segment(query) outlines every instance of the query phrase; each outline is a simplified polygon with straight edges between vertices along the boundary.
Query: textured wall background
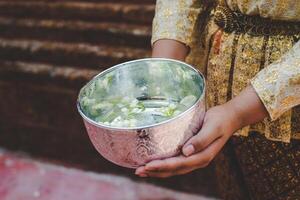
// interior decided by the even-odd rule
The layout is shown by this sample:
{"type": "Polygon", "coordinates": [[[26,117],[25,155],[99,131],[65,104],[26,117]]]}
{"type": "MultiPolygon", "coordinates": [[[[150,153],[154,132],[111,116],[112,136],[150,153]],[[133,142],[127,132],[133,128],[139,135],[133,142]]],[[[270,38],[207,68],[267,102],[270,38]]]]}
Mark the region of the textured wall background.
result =
{"type": "MultiPolygon", "coordinates": [[[[65,165],[70,165],[103,173],[114,173],[132,177],[137,180],[133,175],[133,171],[118,167],[103,159],[92,147],[75,106],[78,91],[92,76],[113,65],[125,61],[150,56],[151,22],[154,14],[155,0],[76,0],[0,0],[0,140],[0,146],[13,150],[26,152],[33,156],[44,159],[56,161],[65,165]]],[[[188,175],[162,180],[149,179],[148,181],[175,189],[195,193],[207,194],[216,196],[215,181],[213,177],[213,165],[207,168],[188,175]]]]}

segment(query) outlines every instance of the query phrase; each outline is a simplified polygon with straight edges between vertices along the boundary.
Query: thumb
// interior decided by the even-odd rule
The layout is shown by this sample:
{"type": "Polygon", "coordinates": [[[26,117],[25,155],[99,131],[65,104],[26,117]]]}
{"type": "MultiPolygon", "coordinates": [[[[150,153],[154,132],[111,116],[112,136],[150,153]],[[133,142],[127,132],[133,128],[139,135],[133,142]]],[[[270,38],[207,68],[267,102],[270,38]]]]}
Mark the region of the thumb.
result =
{"type": "Polygon", "coordinates": [[[194,136],[188,140],[185,144],[182,149],[182,151],[185,156],[189,156],[193,154],[201,151],[207,147],[214,141],[220,137],[220,133],[219,132],[214,124],[207,121],[208,122],[204,123],[200,131],[194,136]]]}

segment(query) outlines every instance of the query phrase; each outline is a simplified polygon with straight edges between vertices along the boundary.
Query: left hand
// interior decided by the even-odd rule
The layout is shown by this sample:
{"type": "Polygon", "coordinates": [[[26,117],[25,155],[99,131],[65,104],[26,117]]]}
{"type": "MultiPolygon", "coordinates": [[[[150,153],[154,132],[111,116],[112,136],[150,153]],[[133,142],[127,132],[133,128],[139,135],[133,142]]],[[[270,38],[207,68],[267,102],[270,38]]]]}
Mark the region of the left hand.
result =
{"type": "Polygon", "coordinates": [[[163,178],[172,176],[185,174],[199,168],[205,167],[210,163],[234,132],[243,126],[255,123],[260,121],[268,115],[267,111],[251,86],[249,86],[238,96],[234,98],[234,99],[223,105],[214,107],[208,110],[205,116],[202,128],[196,135],[186,142],[182,149],[182,155],[162,160],[155,160],[148,163],[144,166],[138,168],[135,173],[141,177],[158,177],[163,178]]]}

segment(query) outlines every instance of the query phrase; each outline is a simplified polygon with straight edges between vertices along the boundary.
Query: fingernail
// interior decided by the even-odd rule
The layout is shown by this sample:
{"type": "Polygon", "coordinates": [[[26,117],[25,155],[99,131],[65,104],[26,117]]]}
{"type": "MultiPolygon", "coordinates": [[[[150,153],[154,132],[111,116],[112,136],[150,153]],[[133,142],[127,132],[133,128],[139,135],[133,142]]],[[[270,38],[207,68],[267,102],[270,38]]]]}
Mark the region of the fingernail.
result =
{"type": "Polygon", "coordinates": [[[187,145],[189,146],[183,148],[183,153],[185,156],[189,156],[193,154],[195,150],[194,146],[191,144],[187,145]]]}
{"type": "Polygon", "coordinates": [[[147,176],[149,175],[145,174],[141,173],[143,174],[139,174],[137,175],[144,178],[145,177],[149,177],[147,176]]]}
{"type": "Polygon", "coordinates": [[[138,168],[137,168],[135,172],[136,175],[138,175],[144,172],[145,171],[145,167],[143,166],[138,168]]]}

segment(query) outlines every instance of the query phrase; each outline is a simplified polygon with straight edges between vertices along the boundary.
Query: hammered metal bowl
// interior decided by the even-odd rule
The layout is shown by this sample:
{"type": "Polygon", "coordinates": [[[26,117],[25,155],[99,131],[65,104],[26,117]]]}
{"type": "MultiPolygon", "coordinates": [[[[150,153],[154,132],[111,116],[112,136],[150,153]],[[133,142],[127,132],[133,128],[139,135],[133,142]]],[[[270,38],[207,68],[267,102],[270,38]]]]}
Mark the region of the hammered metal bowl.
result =
{"type": "Polygon", "coordinates": [[[148,162],[155,159],[161,159],[174,156],[179,154],[184,143],[191,137],[198,132],[202,124],[205,112],[205,81],[203,75],[197,70],[191,66],[185,63],[170,59],[156,58],[146,58],[132,61],[120,64],[110,68],[102,72],[96,76],[81,89],[79,95],[77,102],[77,107],[79,112],[82,117],[89,136],[94,146],[103,157],[112,162],[123,167],[134,168],[144,165],[148,162]],[[195,86],[191,92],[195,92],[198,100],[190,107],[180,114],[170,119],[158,123],[145,126],[135,127],[113,127],[95,121],[82,109],[81,100],[85,95],[95,81],[100,79],[113,72],[118,76],[116,83],[115,81],[113,91],[122,94],[134,93],[135,97],[141,95],[140,91],[135,89],[141,82],[150,77],[163,89],[168,87],[168,91],[174,91],[170,96],[181,90],[174,82],[173,78],[177,76],[176,72],[176,68],[193,73],[195,78],[191,80],[195,86]],[[171,74],[161,73],[166,66],[173,70],[171,74]]]}

